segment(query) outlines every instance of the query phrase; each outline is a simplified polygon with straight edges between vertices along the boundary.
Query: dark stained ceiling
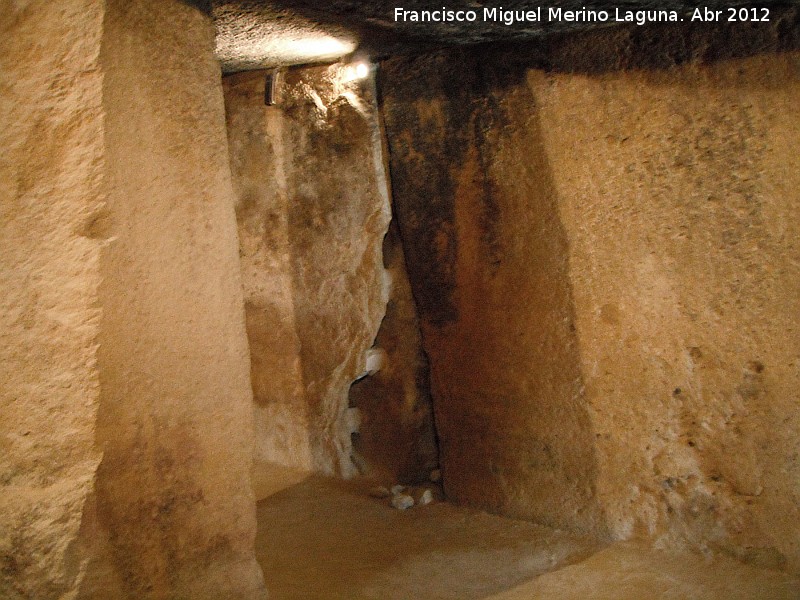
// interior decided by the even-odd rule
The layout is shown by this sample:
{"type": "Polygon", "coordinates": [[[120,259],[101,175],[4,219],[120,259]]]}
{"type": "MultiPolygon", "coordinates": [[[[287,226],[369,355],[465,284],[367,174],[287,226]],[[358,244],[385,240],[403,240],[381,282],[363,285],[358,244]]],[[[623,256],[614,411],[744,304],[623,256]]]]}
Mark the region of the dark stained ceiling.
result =
{"type": "MultiPolygon", "coordinates": [[[[721,20],[727,20],[727,7],[758,7],[768,9],[774,14],[788,6],[800,6],[800,0],[781,1],[765,0],[755,3],[738,0],[618,0],[614,2],[603,0],[551,0],[547,2],[516,0],[493,2],[485,0],[461,0],[457,2],[418,0],[369,1],[360,0],[212,0],[211,5],[218,32],[218,55],[226,72],[334,60],[358,50],[375,58],[400,53],[412,53],[449,45],[545,40],[550,35],[585,31],[593,28],[615,26],[616,8],[622,16],[629,11],[675,10],[687,25],[695,8],[722,9],[721,20]],[[394,20],[397,7],[412,11],[451,9],[476,11],[478,17],[475,22],[421,22],[394,20]],[[484,9],[501,8],[507,11],[529,11],[542,7],[542,21],[517,22],[513,24],[484,19],[484,9]],[[601,10],[609,11],[608,22],[554,21],[546,19],[550,7],[576,11],[586,10],[582,15],[601,10]]],[[[759,26],[751,23],[744,26],[759,26]]]]}

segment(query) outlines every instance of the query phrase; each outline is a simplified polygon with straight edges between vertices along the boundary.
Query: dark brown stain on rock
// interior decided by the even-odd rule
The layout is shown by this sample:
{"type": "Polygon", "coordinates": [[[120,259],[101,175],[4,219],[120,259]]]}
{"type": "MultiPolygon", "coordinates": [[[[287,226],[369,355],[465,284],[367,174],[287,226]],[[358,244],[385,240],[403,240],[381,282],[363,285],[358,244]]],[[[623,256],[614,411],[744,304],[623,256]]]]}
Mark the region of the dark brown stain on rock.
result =
{"type": "Polygon", "coordinates": [[[393,203],[407,256],[413,290],[422,317],[438,326],[457,320],[458,312],[452,296],[455,290],[455,261],[458,254],[458,236],[454,223],[457,198],[457,178],[472,150],[476,154],[479,167],[475,184],[480,191],[480,223],[483,257],[493,270],[501,263],[502,245],[495,226],[501,215],[496,199],[495,184],[487,173],[498,132],[510,126],[510,120],[491,90],[507,84],[514,70],[489,68],[477,53],[459,49],[451,55],[441,54],[422,57],[398,59],[392,63],[390,84],[382,85],[382,107],[385,118],[394,198],[403,200],[393,203]],[[440,103],[439,109],[414,110],[418,103],[433,98],[440,103]]]}

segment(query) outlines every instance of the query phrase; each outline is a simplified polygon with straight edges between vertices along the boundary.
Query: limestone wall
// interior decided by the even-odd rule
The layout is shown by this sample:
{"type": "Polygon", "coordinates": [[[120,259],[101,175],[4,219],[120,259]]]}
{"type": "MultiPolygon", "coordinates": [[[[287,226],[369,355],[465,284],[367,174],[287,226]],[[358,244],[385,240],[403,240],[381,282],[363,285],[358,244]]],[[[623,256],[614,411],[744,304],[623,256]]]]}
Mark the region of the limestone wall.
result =
{"type": "Polygon", "coordinates": [[[396,206],[414,292],[421,310],[425,347],[430,357],[445,488],[451,498],[501,512],[621,538],[654,534],[665,544],[689,542],[719,549],[758,564],[800,569],[798,497],[800,493],[798,371],[798,188],[800,128],[794,108],[800,100],[800,56],[796,53],[773,54],[658,70],[597,69],[595,74],[545,72],[524,66],[524,59],[509,52],[473,54],[467,51],[386,62],[382,84],[396,206]]]}
{"type": "Polygon", "coordinates": [[[248,475],[252,456],[252,400],[219,67],[213,56],[213,24],[194,8],[177,1],[152,0],[85,2],[70,0],[55,7],[52,2],[13,2],[0,18],[0,105],[2,112],[0,175],[0,276],[4,295],[0,321],[2,380],[0,478],[0,595],[4,598],[264,598],[262,574],[254,559],[255,508],[248,475]]]}
{"type": "Polygon", "coordinates": [[[597,78],[549,78],[531,72],[526,80],[540,107],[539,117],[570,246],[570,277],[574,292],[581,360],[603,474],[598,491],[612,532],[622,537],[634,532],[681,534],[700,543],[706,542],[762,564],[800,568],[800,467],[799,338],[795,332],[800,311],[800,211],[800,159],[795,149],[800,141],[800,123],[791,109],[800,102],[800,53],[726,62],[706,68],[686,67],[671,73],[635,73],[597,78]]]}
{"type": "Polygon", "coordinates": [[[386,64],[383,86],[394,198],[409,274],[422,319],[424,346],[430,358],[436,419],[445,489],[449,497],[508,515],[532,518],[555,526],[597,527],[595,483],[597,472],[590,418],[584,398],[571,289],[569,284],[566,234],[556,212],[556,199],[546,166],[547,157],[536,128],[520,126],[481,83],[482,71],[469,62],[458,74],[448,73],[447,57],[422,58],[414,68],[386,64]],[[502,145],[517,157],[518,174],[494,173],[495,150],[502,145]]]}
{"type": "Polygon", "coordinates": [[[232,167],[237,195],[237,210],[257,419],[257,459],[349,476],[357,470],[351,459],[351,433],[355,424],[348,414],[348,391],[352,382],[366,371],[366,353],[375,339],[386,305],[388,287],[383,269],[381,245],[389,220],[389,204],[374,102],[369,82],[350,81],[344,65],[293,69],[282,74],[276,106],[264,106],[264,72],[244,73],[224,78],[232,167]]]}
{"type": "Polygon", "coordinates": [[[103,47],[106,163],[109,193],[104,228],[109,241],[103,252],[100,300],[103,308],[99,355],[101,394],[98,435],[104,454],[96,482],[96,526],[106,553],[92,567],[84,596],[95,598],[129,597],[254,598],[263,594],[263,582],[253,554],[255,527],[254,499],[249,483],[253,438],[251,393],[231,186],[219,68],[213,56],[214,30],[210,20],[193,8],[175,1],[108,2],[103,47]]]}
{"type": "Polygon", "coordinates": [[[93,225],[103,202],[102,76],[99,63],[103,11],[99,3],[88,0],[66,0],[54,11],[51,2],[5,3],[0,18],[0,280],[0,598],[57,598],[75,588],[82,567],[75,543],[100,454],[94,445],[94,425],[100,397],[96,354],[100,312],[97,289],[100,281],[99,260],[102,243],[93,225]]]}
{"type": "Polygon", "coordinates": [[[289,235],[289,195],[284,167],[283,116],[279,109],[264,106],[264,72],[225,78],[224,84],[231,167],[235,192],[241,264],[251,361],[251,372],[256,418],[256,459],[310,470],[313,464],[309,434],[309,414],[303,387],[300,340],[297,335],[292,282],[292,251],[289,235]]]}
{"type": "Polygon", "coordinates": [[[358,410],[359,432],[354,437],[354,454],[363,471],[386,482],[414,483],[428,480],[431,471],[438,467],[438,452],[430,387],[430,373],[428,361],[422,349],[419,320],[408,277],[404,255],[397,225],[393,221],[384,240],[383,255],[391,280],[388,304],[370,356],[369,375],[352,384],[349,395],[350,406],[358,410]]]}

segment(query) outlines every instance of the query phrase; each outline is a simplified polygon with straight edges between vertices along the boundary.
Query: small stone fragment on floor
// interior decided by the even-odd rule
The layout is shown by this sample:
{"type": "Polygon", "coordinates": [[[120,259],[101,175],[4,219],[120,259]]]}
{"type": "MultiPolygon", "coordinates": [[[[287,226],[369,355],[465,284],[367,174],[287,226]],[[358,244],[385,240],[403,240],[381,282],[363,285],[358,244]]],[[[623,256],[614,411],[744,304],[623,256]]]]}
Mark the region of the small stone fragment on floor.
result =
{"type": "Polygon", "coordinates": [[[375,486],[370,489],[368,493],[371,497],[379,499],[383,499],[389,497],[391,494],[389,490],[384,486],[375,486]]]}
{"type": "Polygon", "coordinates": [[[434,499],[431,489],[425,489],[420,493],[418,498],[415,498],[416,502],[416,505],[421,506],[425,506],[432,503],[434,499]]]}
{"type": "Polygon", "coordinates": [[[410,508],[414,506],[414,499],[410,495],[406,494],[397,494],[391,497],[391,505],[395,508],[399,510],[405,510],[410,508]]]}
{"type": "Polygon", "coordinates": [[[389,498],[389,504],[396,509],[401,510],[406,510],[415,506],[425,506],[437,501],[443,500],[441,492],[437,486],[411,486],[399,484],[395,484],[389,488],[380,485],[371,487],[368,491],[368,496],[378,499],[384,499],[389,498]]]}

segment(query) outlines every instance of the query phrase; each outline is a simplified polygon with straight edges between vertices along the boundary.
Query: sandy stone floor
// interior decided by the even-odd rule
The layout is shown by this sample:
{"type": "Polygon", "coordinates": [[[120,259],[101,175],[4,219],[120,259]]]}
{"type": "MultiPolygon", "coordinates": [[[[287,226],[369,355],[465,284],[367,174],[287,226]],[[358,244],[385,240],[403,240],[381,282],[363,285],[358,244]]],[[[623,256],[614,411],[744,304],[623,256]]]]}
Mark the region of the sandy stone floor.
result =
{"type": "Polygon", "coordinates": [[[502,600],[567,599],[571,600],[710,599],[800,599],[800,581],[785,574],[753,568],[726,557],[709,558],[691,554],[670,554],[627,543],[599,549],[576,537],[525,522],[506,519],[443,503],[400,512],[367,495],[368,482],[345,482],[281,470],[261,468],[254,480],[258,498],[258,533],[256,549],[268,583],[271,600],[358,599],[403,600],[502,600]]]}

